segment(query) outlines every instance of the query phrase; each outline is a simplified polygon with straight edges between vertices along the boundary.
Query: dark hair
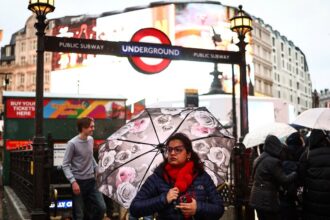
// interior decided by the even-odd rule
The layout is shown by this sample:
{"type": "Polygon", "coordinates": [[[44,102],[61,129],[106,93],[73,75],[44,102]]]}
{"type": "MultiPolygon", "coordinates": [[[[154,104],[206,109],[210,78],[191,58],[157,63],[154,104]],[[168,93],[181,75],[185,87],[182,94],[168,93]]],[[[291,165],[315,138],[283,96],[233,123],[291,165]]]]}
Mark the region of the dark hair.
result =
{"type": "Polygon", "coordinates": [[[79,133],[82,132],[83,127],[84,128],[88,128],[90,125],[92,121],[93,123],[94,119],[90,117],[82,117],[84,118],[79,118],[77,121],[77,128],[79,133]]]}
{"type": "Polygon", "coordinates": [[[182,133],[175,133],[174,135],[170,136],[168,140],[166,141],[166,145],[168,145],[171,141],[175,140],[179,140],[183,143],[185,150],[186,148],[187,153],[189,153],[191,154],[191,158],[189,158],[193,161],[194,165],[194,168],[195,172],[202,171],[203,169],[203,165],[197,153],[193,151],[192,144],[192,143],[188,136],[182,133]]]}
{"type": "Polygon", "coordinates": [[[286,142],[287,145],[295,145],[302,146],[303,144],[302,137],[300,133],[301,132],[295,132],[291,134],[290,134],[287,138],[285,142],[286,142]]]}
{"type": "Polygon", "coordinates": [[[330,145],[330,143],[327,131],[322,130],[318,129],[313,129],[309,137],[309,141],[310,149],[311,149],[328,146],[330,145]]]}

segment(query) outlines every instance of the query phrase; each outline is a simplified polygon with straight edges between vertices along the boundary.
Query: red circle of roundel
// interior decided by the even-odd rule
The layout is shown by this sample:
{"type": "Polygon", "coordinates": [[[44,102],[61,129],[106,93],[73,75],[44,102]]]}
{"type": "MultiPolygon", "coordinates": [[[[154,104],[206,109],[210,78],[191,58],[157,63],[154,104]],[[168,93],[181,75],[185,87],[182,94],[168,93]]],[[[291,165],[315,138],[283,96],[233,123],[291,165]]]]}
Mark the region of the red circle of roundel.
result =
{"type": "MultiPolygon", "coordinates": [[[[128,59],[132,66],[138,71],[143,73],[150,74],[158,73],[167,68],[171,61],[170,59],[163,59],[160,63],[152,65],[150,64],[145,63],[141,58],[142,57],[134,56],[130,56],[132,57],[128,57],[128,59]]],[[[166,34],[159,30],[154,28],[143,28],[145,29],[141,29],[134,34],[131,39],[131,42],[140,42],[141,39],[147,36],[152,36],[160,40],[161,43],[164,44],[171,45],[171,44],[170,40],[166,34]]]]}

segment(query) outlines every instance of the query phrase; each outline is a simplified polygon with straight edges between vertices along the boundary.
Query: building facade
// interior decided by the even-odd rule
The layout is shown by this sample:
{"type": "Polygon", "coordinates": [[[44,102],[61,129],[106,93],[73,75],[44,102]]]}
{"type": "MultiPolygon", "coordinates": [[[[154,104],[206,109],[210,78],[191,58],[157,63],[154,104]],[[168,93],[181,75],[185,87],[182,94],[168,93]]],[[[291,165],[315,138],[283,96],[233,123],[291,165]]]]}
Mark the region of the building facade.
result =
{"type": "Polygon", "coordinates": [[[321,107],[330,108],[330,93],[329,89],[323,89],[325,90],[321,90],[319,94],[319,107],[321,107]]]}
{"type": "Polygon", "coordinates": [[[266,28],[271,32],[272,58],[272,62],[273,66],[272,70],[273,84],[273,97],[281,98],[288,101],[294,105],[296,113],[299,114],[304,111],[312,107],[312,86],[310,74],[308,69],[307,60],[304,53],[291,41],[277,31],[272,29],[272,27],[266,24],[266,28]]]}
{"type": "MultiPolygon", "coordinates": [[[[27,20],[24,28],[23,28],[12,35],[10,43],[1,48],[0,69],[0,79],[2,92],[3,90],[18,91],[35,91],[36,75],[36,62],[37,54],[36,56],[37,42],[36,30],[34,26],[36,21],[35,16],[30,16],[27,20]]],[[[51,52],[45,52],[44,59],[44,90],[49,92],[50,86],[51,57],[51,52]]],[[[51,30],[47,27],[46,34],[50,34],[51,30]]],[[[0,111],[3,111],[3,107],[1,103],[0,111]]]]}
{"type": "Polygon", "coordinates": [[[253,63],[255,72],[255,78],[254,87],[256,96],[266,96],[273,97],[273,90],[272,67],[272,61],[271,57],[272,52],[271,41],[271,32],[265,28],[263,21],[259,18],[254,18],[253,21],[252,40],[251,45],[253,48],[253,63]]]}

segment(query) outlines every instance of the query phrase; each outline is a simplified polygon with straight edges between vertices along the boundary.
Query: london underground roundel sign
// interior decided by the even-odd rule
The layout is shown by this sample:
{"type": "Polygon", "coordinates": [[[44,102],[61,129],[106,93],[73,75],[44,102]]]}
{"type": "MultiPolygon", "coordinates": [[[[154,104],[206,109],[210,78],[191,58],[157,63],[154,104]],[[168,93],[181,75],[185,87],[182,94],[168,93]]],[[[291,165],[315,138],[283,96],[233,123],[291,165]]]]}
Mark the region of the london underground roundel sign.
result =
{"type": "MultiPolygon", "coordinates": [[[[148,64],[145,60],[140,57],[142,56],[129,56],[128,59],[132,66],[138,71],[142,73],[149,74],[159,73],[160,72],[167,68],[171,61],[171,59],[156,58],[161,60],[159,63],[155,64],[148,64]]],[[[154,28],[146,28],[138,30],[133,36],[132,35],[131,42],[140,42],[143,38],[148,37],[152,37],[157,38],[160,42],[161,44],[170,45],[172,45],[171,44],[170,40],[166,34],[159,30],[154,28]]],[[[147,51],[151,51],[154,53],[158,53],[160,54],[164,52],[160,47],[156,48],[152,48],[148,47],[149,48],[139,48],[147,51]]]]}

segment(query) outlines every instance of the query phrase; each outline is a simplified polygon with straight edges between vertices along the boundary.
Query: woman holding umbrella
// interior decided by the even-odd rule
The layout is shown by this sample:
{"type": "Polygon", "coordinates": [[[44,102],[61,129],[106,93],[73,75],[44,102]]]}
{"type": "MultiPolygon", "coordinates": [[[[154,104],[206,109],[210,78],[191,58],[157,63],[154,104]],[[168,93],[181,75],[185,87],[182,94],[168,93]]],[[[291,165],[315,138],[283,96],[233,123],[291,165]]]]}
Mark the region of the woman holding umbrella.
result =
{"type": "Polygon", "coordinates": [[[190,139],[182,133],[176,133],[169,138],[166,145],[166,160],[156,168],[153,174],[145,182],[133,200],[130,207],[130,212],[134,217],[139,217],[158,213],[158,219],[192,219],[196,220],[201,219],[219,219],[222,215],[224,211],[223,202],[210,176],[204,171],[203,166],[197,154],[193,151],[190,139]]]}

